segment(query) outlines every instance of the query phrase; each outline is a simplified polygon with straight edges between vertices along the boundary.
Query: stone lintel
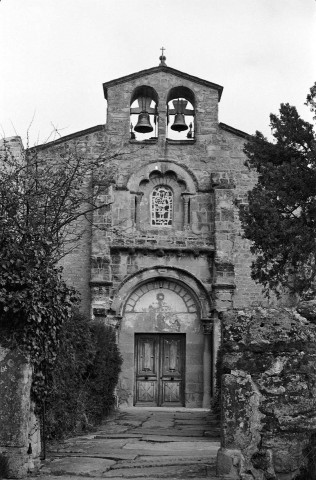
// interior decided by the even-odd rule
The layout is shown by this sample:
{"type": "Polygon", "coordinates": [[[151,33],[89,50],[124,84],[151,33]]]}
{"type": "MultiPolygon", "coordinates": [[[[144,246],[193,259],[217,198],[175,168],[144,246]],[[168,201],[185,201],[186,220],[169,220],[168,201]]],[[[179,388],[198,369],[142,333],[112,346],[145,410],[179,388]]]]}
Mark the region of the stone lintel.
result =
{"type": "Polygon", "coordinates": [[[213,284],[212,287],[213,290],[232,290],[236,289],[236,285],[232,283],[225,283],[219,284],[213,284]]]}
{"type": "Polygon", "coordinates": [[[169,253],[192,254],[197,257],[201,254],[213,255],[215,251],[215,247],[213,246],[189,247],[171,246],[167,246],[159,247],[158,245],[154,247],[150,246],[142,245],[124,245],[114,244],[110,246],[110,252],[119,251],[125,251],[133,253],[138,252],[148,252],[155,253],[160,256],[162,256],[169,253]]]}
{"type": "Polygon", "coordinates": [[[134,139],[129,140],[129,143],[134,144],[138,144],[147,145],[156,144],[158,143],[158,139],[157,137],[152,139],[138,140],[132,140],[134,139]]]}
{"type": "Polygon", "coordinates": [[[171,145],[185,145],[194,144],[196,143],[196,139],[192,139],[184,140],[186,139],[180,140],[176,140],[167,138],[165,142],[171,145]]]}
{"type": "Polygon", "coordinates": [[[113,284],[113,282],[112,281],[100,280],[90,280],[89,285],[93,287],[94,286],[112,286],[113,284]]]}

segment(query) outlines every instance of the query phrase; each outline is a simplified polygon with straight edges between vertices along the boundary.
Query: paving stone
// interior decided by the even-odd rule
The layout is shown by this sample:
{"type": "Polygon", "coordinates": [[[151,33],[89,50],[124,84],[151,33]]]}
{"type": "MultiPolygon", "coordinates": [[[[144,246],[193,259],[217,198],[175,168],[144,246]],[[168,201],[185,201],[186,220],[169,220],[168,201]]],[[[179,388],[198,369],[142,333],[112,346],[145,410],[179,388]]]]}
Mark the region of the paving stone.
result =
{"type": "Polygon", "coordinates": [[[141,478],[153,478],[153,476],[156,478],[170,478],[171,475],[174,478],[180,479],[187,478],[194,478],[198,475],[199,476],[206,477],[207,473],[207,469],[205,465],[197,465],[193,464],[180,467],[179,465],[173,466],[161,467],[163,466],[155,467],[127,468],[119,470],[111,470],[104,473],[104,478],[108,478],[120,476],[124,478],[135,478],[136,475],[141,478]]]}
{"type": "Polygon", "coordinates": [[[151,421],[146,421],[142,423],[141,428],[157,428],[161,429],[166,428],[170,428],[174,427],[174,422],[172,421],[166,422],[168,421],[157,421],[149,420],[151,421]]]}
{"type": "Polygon", "coordinates": [[[126,420],[119,421],[118,424],[124,426],[128,426],[137,427],[141,426],[143,422],[138,420],[139,421],[131,420],[126,419],[126,420]]]}
{"type": "Polygon", "coordinates": [[[48,463],[42,468],[41,473],[44,473],[56,475],[61,475],[65,474],[72,475],[81,475],[85,474],[91,477],[99,476],[103,476],[105,472],[109,470],[111,466],[115,465],[116,462],[113,460],[96,458],[90,459],[92,458],[75,457],[64,457],[62,458],[56,458],[48,463]]]}
{"type": "MultiPolygon", "coordinates": [[[[28,480],[91,480],[91,477],[84,476],[68,475],[62,475],[58,476],[50,475],[41,475],[34,477],[28,477],[28,480]]],[[[200,476],[182,477],[185,478],[194,478],[194,480],[205,480],[206,477],[209,480],[223,480],[218,477],[214,474],[210,474],[207,468],[207,475],[202,477],[200,476]]],[[[111,480],[124,480],[124,477],[120,476],[112,477],[111,476],[111,480]]],[[[144,480],[144,477],[134,476],[136,477],[129,477],[135,480],[144,480]]],[[[169,476],[171,477],[164,477],[170,480],[179,480],[179,477],[169,476]]],[[[149,478],[152,480],[158,480],[162,477],[153,476],[149,478]]],[[[92,477],[96,480],[100,480],[104,479],[104,477],[92,477]]]]}
{"type": "MultiPolygon", "coordinates": [[[[179,450],[187,450],[193,453],[202,450],[209,451],[220,448],[218,443],[214,445],[213,442],[207,442],[202,442],[167,442],[159,445],[159,450],[162,451],[168,450],[167,451],[173,450],[173,452],[179,450]]],[[[157,450],[157,445],[154,443],[143,441],[132,443],[128,443],[122,447],[125,449],[157,450]]]]}
{"type": "MultiPolygon", "coordinates": [[[[83,442],[73,443],[72,445],[62,446],[58,448],[55,448],[55,451],[65,453],[80,453],[84,452],[89,453],[102,453],[109,449],[117,448],[121,447],[125,445],[128,439],[105,439],[101,440],[97,439],[91,439],[88,443],[87,441],[83,442]]],[[[52,452],[54,450],[49,450],[52,452]]]]}
{"type": "Polygon", "coordinates": [[[134,460],[138,457],[138,453],[127,452],[123,452],[119,450],[109,450],[107,453],[103,454],[97,454],[99,453],[94,454],[82,453],[83,454],[73,453],[69,453],[65,454],[61,453],[54,453],[54,457],[74,457],[79,458],[77,457],[86,458],[101,458],[113,460],[117,461],[124,460],[134,460]]]}
{"type": "Polygon", "coordinates": [[[201,425],[208,424],[208,423],[205,419],[205,422],[201,422],[201,420],[199,419],[175,419],[175,426],[180,425],[201,425]]]}
{"type": "Polygon", "coordinates": [[[205,411],[182,409],[178,412],[173,409],[136,409],[131,409],[118,411],[93,434],[80,437],[74,437],[57,445],[51,445],[49,455],[53,458],[45,464],[36,480],[84,480],[92,477],[96,480],[108,478],[115,480],[133,479],[144,480],[166,479],[170,480],[201,479],[217,480],[214,469],[217,453],[219,446],[218,425],[205,411]]]}
{"type": "Polygon", "coordinates": [[[119,439],[138,438],[142,438],[143,435],[140,433],[129,433],[127,432],[126,434],[122,434],[118,433],[118,434],[115,433],[111,434],[95,435],[94,439],[119,439]]]}
{"type": "Polygon", "coordinates": [[[105,427],[101,429],[97,429],[99,430],[95,433],[97,434],[100,433],[100,434],[104,432],[105,431],[109,433],[123,433],[127,431],[128,429],[128,427],[127,426],[117,425],[116,427],[110,426],[112,427],[105,427]]]}
{"type": "MultiPolygon", "coordinates": [[[[158,435],[143,435],[141,440],[147,440],[151,442],[161,443],[172,442],[180,442],[178,441],[185,442],[192,442],[192,440],[191,436],[186,437],[182,436],[181,437],[174,435],[176,436],[158,435]]],[[[196,437],[194,438],[194,442],[204,442],[205,440],[206,439],[202,436],[200,437],[196,437]]]]}
{"type": "MultiPolygon", "coordinates": [[[[140,467],[145,465],[150,466],[154,466],[183,465],[192,464],[192,458],[184,456],[174,455],[176,456],[165,456],[140,456],[130,462],[121,461],[110,468],[115,469],[131,466],[129,467],[140,467]]],[[[216,463],[216,457],[210,457],[210,455],[205,456],[194,456],[194,463],[202,463],[209,466],[214,466],[216,463]]]]}
{"type": "MultiPolygon", "coordinates": [[[[138,449],[137,452],[140,457],[145,456],[150,456],[163,457],[161,456],[170,457],[176,455],[188,458],[192,458],[190,459],[193,460],[199,456],[205,458],[211,457],[212,453],[208,450],[201,450],[198,455],[195,451],[194,453],[189,451],[190,450],[179,450],[175,451],[161,450],[156,447],[156,449],[155,450],[143,449],[138,449]]],[[[218,448],[216,451],[217,452],[218,448]]]]}
{"type": "MultiPolygon", "coordinates": [[[[159,434],[161,436],[180,436],[193,438],[194,437],[199,437],[203,436],[203,432],[199,431],[193,431],[187,432],[182,430],[182,431],[177,430],[173,429],[155,429],[155,434],[159,434]]],[[[144,429],[142,430],[138,429],[133,431],[135,432],[133,433],[148,435],[152,434],[152,430],[144,429]]]]}
{"type": "Polygon", "coordinates": [[[106,431],[106,434],[114,434],[125,433],[129,431],[129,429],[128,427],[124,427],[118,426],[119,427],[115,429],[113,428],[101,430],[96,431],[94,436],[101,435],[103,435],[106,431]],[[122,428],[119,428],[120,427],[122,428]]]}

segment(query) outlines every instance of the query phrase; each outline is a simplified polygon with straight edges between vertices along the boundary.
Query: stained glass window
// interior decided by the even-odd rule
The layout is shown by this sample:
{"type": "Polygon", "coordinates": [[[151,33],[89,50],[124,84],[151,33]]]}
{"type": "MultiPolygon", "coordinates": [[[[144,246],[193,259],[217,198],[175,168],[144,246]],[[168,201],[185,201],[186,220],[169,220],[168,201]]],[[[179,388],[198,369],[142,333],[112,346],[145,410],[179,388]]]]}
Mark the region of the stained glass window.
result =
{"type": "Polygon", "coordinates": [[[153,190],[151,198],[151,224],[154,226],[172,226],[173,201],[173,194],[170,188],[163,186],[158,186],[153,190]]]}

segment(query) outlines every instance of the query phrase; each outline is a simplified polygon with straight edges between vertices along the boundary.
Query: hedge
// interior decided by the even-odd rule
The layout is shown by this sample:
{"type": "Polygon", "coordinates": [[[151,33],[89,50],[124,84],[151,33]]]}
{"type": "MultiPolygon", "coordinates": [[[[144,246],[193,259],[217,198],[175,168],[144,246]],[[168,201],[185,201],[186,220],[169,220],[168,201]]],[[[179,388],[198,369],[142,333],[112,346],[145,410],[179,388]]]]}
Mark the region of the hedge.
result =
{"type": "Polygon", "coordinates": [[[116,342],[116,334],[113,328],[98,322],[89,322],[81,315],[77,313],[63,325],[57,357],[54,369],[48,377],[45,420],[45,438],[50,439],[60,439],[70,434],[80,432],[99,423],[109,413],[115,402],[115,388],[117,384],[122,361],[116,342]]]}

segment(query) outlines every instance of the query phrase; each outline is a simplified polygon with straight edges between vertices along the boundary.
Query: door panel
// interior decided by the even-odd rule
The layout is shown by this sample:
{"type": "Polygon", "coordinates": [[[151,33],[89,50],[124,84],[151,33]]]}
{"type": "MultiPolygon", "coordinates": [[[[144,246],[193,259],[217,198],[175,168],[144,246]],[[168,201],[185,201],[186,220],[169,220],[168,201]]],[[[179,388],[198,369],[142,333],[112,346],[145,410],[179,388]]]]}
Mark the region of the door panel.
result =
{"type": "Polygon", "coordinates": [[[157,373],[156,359],[157,341],[156,337],[150,336],[152,337],[144,337],[139,338],[138,347],[139,352],[138,353],[138,362],[137,371],[138,375],[148,376],[152,376],[156,377],[157,373]]]}
{"type": "Polygon", "coordinates": [[[154,335],[143,335],[136,337],[136,383],[136,403],[138,404],[157,405],[158,391],[158,345],[158,338],[154,335]]]}
{"type": "Polygon", "coordinates": [[[156,399],[157,397],[157,382],[152,381],[144,381],[140,379],[137,382],[137,393],[136,391],[137,399],[137,404],[157,405],[156,399]]]}
{"type": "Polygon", "coordinates": [[[181,382],[172,380],[173,381],[164,380],[162,384],[162,406],[172,406],[173,403],[176,406],[182,406],[181,391],[181,382]]]}
{"type": "Polygon", "coordinates": [[[178,335],[165,335],[160,338],[161,352],[161,388],[162,392],[161,399],[161,404],[166,405],[173,404],[178,406],[182,405],[182,401],[183,367],[184,354],[183,341],[183,337],[178,335]]]}
{"type": "Polygon", "coordinates": [[[184,405],[184,394],[185,334],[135,334],[135,364],[136,368],[135,405],[176,406],[180,406],[184,405]]]}

